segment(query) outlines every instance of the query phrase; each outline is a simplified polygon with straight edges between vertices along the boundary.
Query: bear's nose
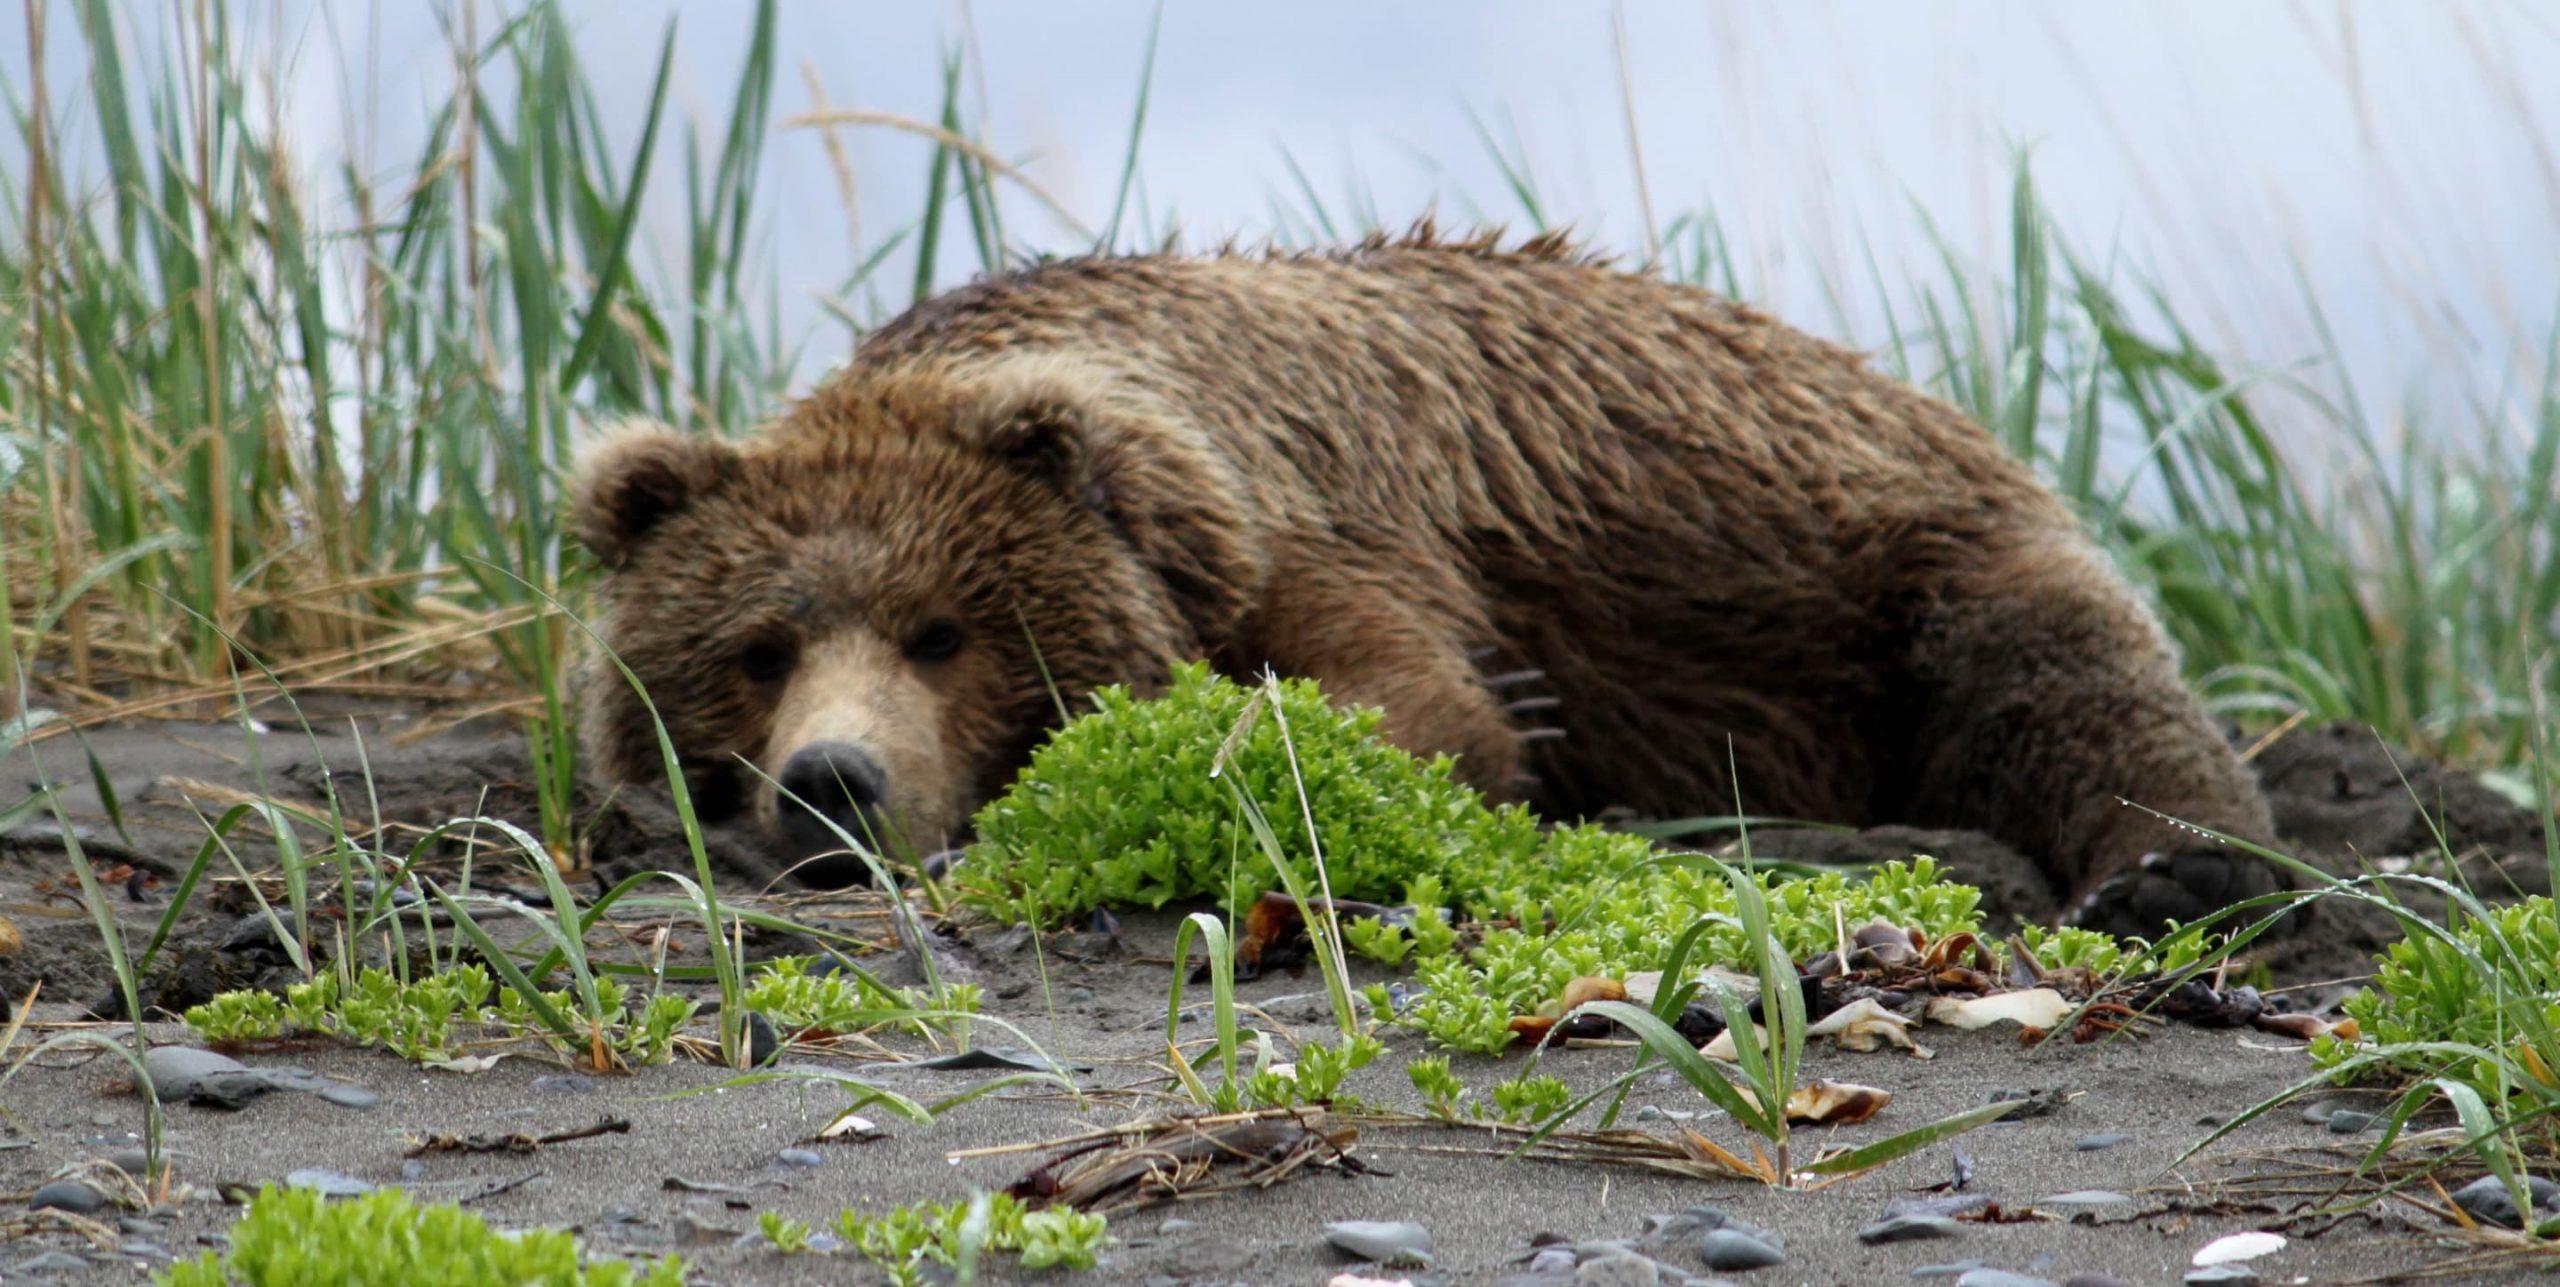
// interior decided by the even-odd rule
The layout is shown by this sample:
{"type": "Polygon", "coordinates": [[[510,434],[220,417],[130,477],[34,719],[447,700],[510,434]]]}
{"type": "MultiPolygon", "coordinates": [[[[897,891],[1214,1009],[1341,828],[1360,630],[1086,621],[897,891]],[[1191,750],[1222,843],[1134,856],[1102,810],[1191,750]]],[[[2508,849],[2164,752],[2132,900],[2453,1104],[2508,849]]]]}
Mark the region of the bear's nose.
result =
{"type": "Polygon", "coordinates": [[[785,762],[777,782],[786,794],[780,811],[782,828],[798,854],[805,855],[843,849],[843,841],[820,818],[833,823],[856,841],[875,852],[886,842],[885,825],[886,774],[875,758],[861,747],[841,742],[817,742],[795,751],[785,762]]]}

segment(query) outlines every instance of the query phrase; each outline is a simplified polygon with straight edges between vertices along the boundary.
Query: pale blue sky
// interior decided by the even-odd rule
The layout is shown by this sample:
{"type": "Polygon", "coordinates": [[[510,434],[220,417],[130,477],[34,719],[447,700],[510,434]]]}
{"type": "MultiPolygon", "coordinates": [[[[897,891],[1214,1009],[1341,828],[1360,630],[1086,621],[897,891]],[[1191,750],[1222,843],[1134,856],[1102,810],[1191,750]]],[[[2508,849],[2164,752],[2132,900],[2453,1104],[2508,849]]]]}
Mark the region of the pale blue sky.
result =
{"type": "MultiPolygon", "coordinates": [[[[1944,0],[1929,3],[1626,4],[1627,76],[1657,219],[1713,208],[1742,261],[1744,290],[1789,318],[1874,346],[1882,337],[1864,262],[1870,248],[1890,284],[1935,272],[1922,210],[1965,257],[2004,254],[2011,155],[2026,145],[2064,237],[2086,252],[2146,268],[2217,349],[2254,363],[2291,363],[2320,351],[2305,292],[2320,301],[2364,397],[2387,414],[2404,400],[2495,396],[2500,378],[2537,376],[2560,288],[2560,3],[2050,5],[1944,0]],[[1851,314],[1834,316],[1823,282],[1845,287],[1851,314]]],[[[1356,174],[1383,218],[1519,216],[1469,119],[1516,130],[1554,217],[1602,244],[1641,253],[1643,242],[1608,4],[1512,3],[1306,3],[1167,3],[1141,164],[1150,213],[1176,212],[1191,243],[1270,231],[1274,197],[1292,204],[1284,146],[1335,201],[1356,174]]],[[[982,60],[987,139],[1095,225],[1108,215],[1153,4],[1101,2],[853,3],[784,0],[777,121],[807,107],[804,60],[836,103],[932,117],[943,49],[971,37],[982,60]]],[[[413,153],[424,118],[452,81],[435,10],[417,0],[284,4],[285,113],[307,164],[370,147],[381,168],[413,153]],[[378,59],[371,103],[341,84],[378,59]]],[[[735,0],[570,0],[610,119],[637,130],[657,42],[670,16],[680,20],[677,105],[717,118],[737,70],[750,6],[735,0]]],[[[762,211],[789,324],[824,333],[812,298],[856,262],[818,137],[798,130],[771,147],[762,211]]],[[[916,211],[928,148],[914,138],[871,129],[849,135],[867,238],[881,235],[916,211]]],[[[1071,250],[1078,242],[1017,195],[1008,199],[1008,231],[1035,248],[1071,250]]],[[[0,32],[0,75],[23,87],[24,35],[14,20],[0,32]]],[[[55,5],[54,75],[77,75],[68,7],[55,5]]],[[[670,183],[651,226],[670,235],[681,215],[670,183]]],[[[169,21],[147,3],[127,10],[138,27],[169,21]]]]}

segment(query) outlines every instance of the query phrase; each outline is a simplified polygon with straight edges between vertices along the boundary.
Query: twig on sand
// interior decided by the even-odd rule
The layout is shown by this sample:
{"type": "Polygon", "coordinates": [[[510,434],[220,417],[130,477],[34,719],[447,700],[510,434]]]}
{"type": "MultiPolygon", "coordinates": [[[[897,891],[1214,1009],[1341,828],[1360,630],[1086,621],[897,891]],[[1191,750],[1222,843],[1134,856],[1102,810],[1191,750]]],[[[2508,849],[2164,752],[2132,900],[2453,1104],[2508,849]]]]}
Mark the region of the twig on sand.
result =
{"type": "Polygon", "coordinates": [[[1050,1140],[948,1153],[946,1160],[1060,1150],[1007,1189],[1010,1194],[1036,1207],[1059,1203],[1087,1212],[1117,1212],[1281,1183],[1309,1166],[1363,1174],[1369,1169],[1346,1152],[1358,1137],[1355,1128],[1328,1122],[1325,1112],[1309,1109],[1274,1109],[1254,1112],[1152,1119],[1050,1140]]]}

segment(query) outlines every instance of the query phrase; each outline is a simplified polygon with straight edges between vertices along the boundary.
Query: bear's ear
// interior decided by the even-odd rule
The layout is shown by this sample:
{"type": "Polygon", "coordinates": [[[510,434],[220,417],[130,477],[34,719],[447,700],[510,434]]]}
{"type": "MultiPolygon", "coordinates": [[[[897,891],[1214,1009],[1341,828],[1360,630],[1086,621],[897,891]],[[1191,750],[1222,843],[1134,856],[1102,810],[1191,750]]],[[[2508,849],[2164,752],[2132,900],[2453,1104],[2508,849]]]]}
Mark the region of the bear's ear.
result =
{"type": "Polygon", "coordinates": [[[571,527],[575,536],[609,568],[623,567],[644,537],[666,519],[690,507],[722,486],[736,467],[737,451],[730,443],[712,438],[682,434],[657,426],[625,426],[612,431],[582,450],[571,490],[571,527]]]}
{"type": "Polygon", "coordinates": [[[1103,518],[1163,581],[1203,641],[1220,641],[1259,591],[1262,570],[1250,497],[1229,460],[1200,427],[1147,393],[1136,381],[1080,361],[1041,357],[1002,362],[973,379],[973,414],[962,417],[960,432],[1008,467],[1057,491],[1103,518]]]}
{"type": "Polygon", "coordinates": [[[984,446],[1013,470],[1071,496],[1109,518],[1112,498],[1103,472],[1108,460],[1096,454],[1081,413],[1066,404],[1034,400],[1012,407],[985,433],[984,446]]]}

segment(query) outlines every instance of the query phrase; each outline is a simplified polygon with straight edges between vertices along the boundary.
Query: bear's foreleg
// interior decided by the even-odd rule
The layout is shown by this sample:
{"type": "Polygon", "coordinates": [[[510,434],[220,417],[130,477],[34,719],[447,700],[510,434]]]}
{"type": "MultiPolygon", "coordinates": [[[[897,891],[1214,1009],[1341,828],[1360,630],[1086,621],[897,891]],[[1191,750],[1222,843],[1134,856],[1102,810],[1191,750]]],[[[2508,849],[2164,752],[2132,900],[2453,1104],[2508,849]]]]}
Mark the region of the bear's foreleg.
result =
{"type": "Polygon", "coordinates": [[[1907,807],[1916,820],[1983,831],[2044,862],[2072,917],[2117,932],[2155,933],[2163,919],[2191,920],[2282,885],[2274,868],[2157,814],[2261,844],[2273,838],[2269,814],[2252,776],[2185,686],[2163,634],[2132,593],[2075,534],[2032,535],[1984,552],[1981,565],[1952,579],[1917,629],[1909,665],[1923,697],[1913,729],[1907,807]]]}
{"type": "Polygon", "coordinates": [[[1263,659],[1283,673],[1315,678],[1334,702],[1376,707],[1384,713],[1380,731],[1389,741],[1420,756],[1453,755],[1459,778],[1500,802],[1525,795],[1523,737],[1500,698],[1482,680],[1469,648],[1470,635],[1480,635],[1456,595],[1413,584],[1410,579],[1369,573],[1351,563],[1317,566],[1301,560],[1274,577],[1264,604],[1258,634],[1263,659]]]}

